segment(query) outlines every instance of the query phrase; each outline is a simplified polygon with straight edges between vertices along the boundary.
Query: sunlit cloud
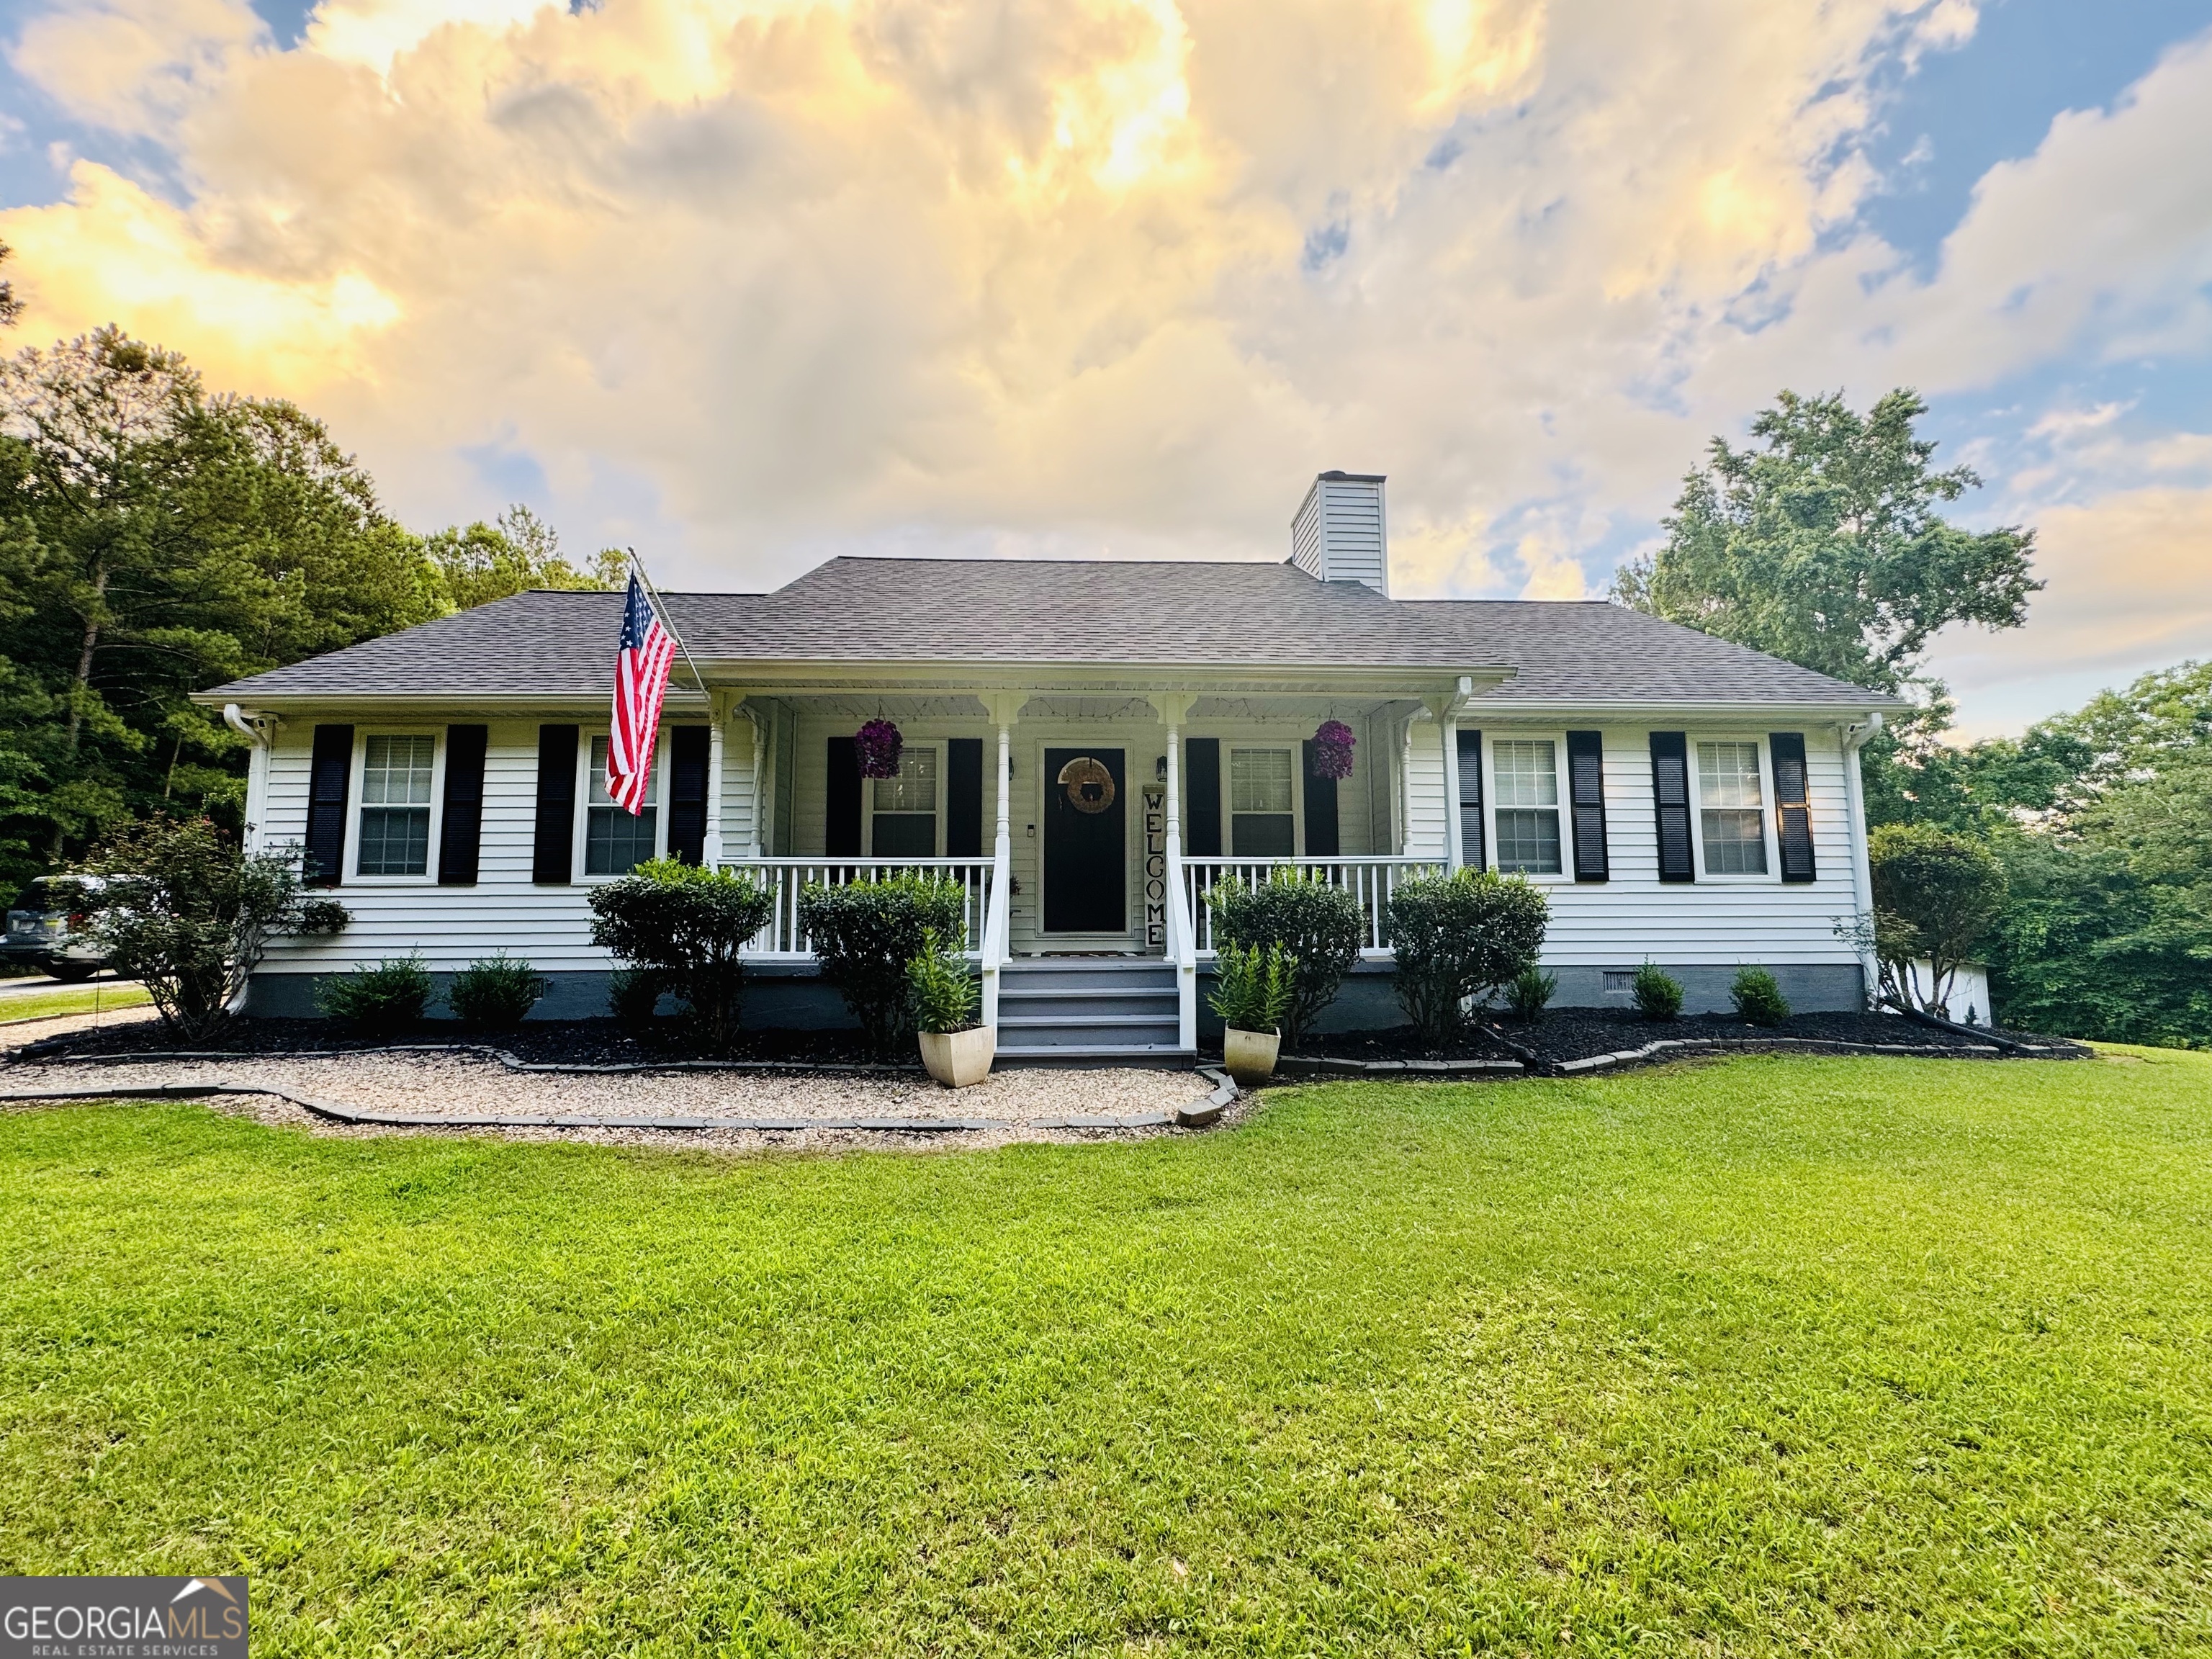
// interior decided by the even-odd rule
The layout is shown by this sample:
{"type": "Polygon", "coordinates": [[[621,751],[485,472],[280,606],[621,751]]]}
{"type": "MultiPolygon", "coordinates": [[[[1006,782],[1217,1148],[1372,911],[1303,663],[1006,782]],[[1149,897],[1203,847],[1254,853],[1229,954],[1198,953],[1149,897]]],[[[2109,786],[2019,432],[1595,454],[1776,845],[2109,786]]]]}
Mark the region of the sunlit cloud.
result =
{"type": "MultiPolygon", "coordinates": [[[[303,398],[364,456],[398,511],[426,523],[495,510],[483,455],[545,477],[550,514],[580,542],[643,539],[675,578],[722,586],[766,584],[837,548],[1279,556],[1304,481],[1331,465],[1389,472],[1399,585],[1406,592],[1566,596],[1601,590],[1611,561],[1650,531],[1710,432],[1735,429],[1778,387],[1972,389],[2053,357],[2211,341],[2212,176],[2172,158],[2212,152],[2212,47],[2181,47],[2112,110],[2063,117],[2038,152],[1992,172],[1932,270],[1915,269],[1863,228],[1885,80],[1976,27],[1965,0],[1839,0],[1813,9],[1718,0],[1624,9],[1585,0],[325,0],[296,46],[280,51],[240,0],[85,0],[33,16],[9,47],[16,68],[83,119],[151,140],[173,164],[159,180],[79,163],[64,201],[0,213],[36,338],[114,321],[188,352],[219,385],[303,398]]],[[[2005,485],[2033,507],[2062,502],[2024,475],[2005,485]]],[[[2159,485],[2107,477],[2102,495],[2159,485]]],[[[2092,399],[2048,418],[2094,420],[2092,399]]]]}

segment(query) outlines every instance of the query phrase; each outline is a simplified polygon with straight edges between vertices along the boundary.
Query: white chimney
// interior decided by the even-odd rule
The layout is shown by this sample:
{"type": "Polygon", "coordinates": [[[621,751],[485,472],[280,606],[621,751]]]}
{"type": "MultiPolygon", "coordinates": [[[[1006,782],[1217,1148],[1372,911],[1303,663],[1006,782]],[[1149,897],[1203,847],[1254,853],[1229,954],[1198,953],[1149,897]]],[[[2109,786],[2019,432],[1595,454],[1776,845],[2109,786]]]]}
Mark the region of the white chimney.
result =
{"type": "Polygon", "coordinates": [[[1383,475],[1362,475],[1332,470],[1318,474],[1291,526],[1292,563],[1321,580],[1357,580],[1388,596],[1389,588],[1383,475]]]}

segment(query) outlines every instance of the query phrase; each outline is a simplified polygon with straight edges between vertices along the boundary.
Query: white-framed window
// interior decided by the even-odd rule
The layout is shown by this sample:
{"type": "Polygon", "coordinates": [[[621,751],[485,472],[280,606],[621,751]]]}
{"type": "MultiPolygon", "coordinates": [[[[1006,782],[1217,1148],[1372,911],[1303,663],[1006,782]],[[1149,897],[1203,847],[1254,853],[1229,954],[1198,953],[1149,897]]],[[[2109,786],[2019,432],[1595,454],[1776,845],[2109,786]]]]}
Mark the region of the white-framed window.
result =
{"type": "Polygon", "coordinates": [[[1232,747],[1230,752],[1229,781],[1231,855],[1237,857],[1295,857],[1297,848],[1294,749],[1269,745],[1266,747],[1232,747]]]}
{"type": "Polygon", "coordinates": [[[941,841],[944,752],[939,744],[908,742],[902,749],[899,770],[893,777],[866,780],[869,817],[868,855],[873,857],[933,858],[938,856],[941,841]]]}
{"type": "Polygon", "coordinates": [[[665,744],[657,748],[646,804],[635,816],[613,800],[605,786],[610,738],[603,733],[591,738],[586,758],[582,869],[586,877],[617,877],[660,854],[660,827],[657,804],[666,771],[665,744]]]}
{"type": "Polygon", "coordinates": [[[422,877],[428,873],[437,778],[437,739],[432,733],[366,733],[362,743],[357,809],[355,816],[353,868],[356,876],[367,878],[422,877]]]}
{"type": "Polygon", "coordinates": [[[1760,744],[1754,739],[1698,739],[1694,745],[1703,872],[1709,876],[1765,875],[1769,870],[1760,744]]]}
{"type": "Polygon", "coordinates": [[[1559,874],[1564,872],[1559,803],[1559,744],[1552,738],[1500,738],[1488,742],[1495,863],[1498,869],[1506,873],[1559,874]]]}

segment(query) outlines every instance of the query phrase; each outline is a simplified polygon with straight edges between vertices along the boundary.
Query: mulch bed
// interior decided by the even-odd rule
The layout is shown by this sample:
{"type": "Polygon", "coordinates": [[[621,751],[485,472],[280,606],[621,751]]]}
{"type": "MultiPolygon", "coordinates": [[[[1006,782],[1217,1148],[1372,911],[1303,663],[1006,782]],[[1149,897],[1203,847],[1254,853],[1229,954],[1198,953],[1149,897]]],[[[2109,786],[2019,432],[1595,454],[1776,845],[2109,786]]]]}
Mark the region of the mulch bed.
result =
{"type": "MultiPolygon", "coordinates": [[[[1776,1027],[1754,1026],[1729,1013],[1686,1016],[1669,1022],[1650,1022],[1633,1013],[1603,1010],[1552,1010],[1532,1024],[1504,1018],[1493,1023],[1503,1043],[1478,1027],[1470,1027],[1457,1041],[1429,1042],[1411,1025],[1387,1030],[1310,1036],[1299,1044],[1299,1054],[1311,1057],[1369,1061],[1473,1060],[1525,1058],[1524,1049],[1547,1066],[1639,1048],[1650,1042],[1711,1040],[1744,1043],[1788,1039],[1787,1047],[1812,1043],[1921,1049],[1932,1053],[1956,1053],[1977,1039],[1936,1029],[1891,1014],[1813,1012],[1795,1014],[1776,1027]]],[[[2053,1057],[2083,1057],[2091,1051],[2062,1039],[1999,1030],[1996,1036],[2054,1050],[2053,1057]]]]}
{"type": "MultiPolygon", "coordinates": [[[[610,1018],[534,1022],[498,1031],[466,1029],[451,1021],[425,1022],[396,1030],[366,1032],[332,1020],[242,1018],[231,1020],[211,1039],[189,1045],[194,1051],[246,1056],[349,1053],[412,1044],[480,1044],[499,1048],[526,1063],[586,1066],[665,1064],[695,1058],[675,1020],[641,1030],[610,1018]]],[[[761,1030],[744,1033],[732,1060],[805,1064],[864,1065],[872,1058],[856,1031],[761,1030]]],[[[179,1046],[160,1020],[150,1020],[66,1034],[32,1046],[40,1058],[173,1051],[179,1046]]],[[[895,1063],[907,1067],[919,1063],[904,1051],[895,1063]]]]}

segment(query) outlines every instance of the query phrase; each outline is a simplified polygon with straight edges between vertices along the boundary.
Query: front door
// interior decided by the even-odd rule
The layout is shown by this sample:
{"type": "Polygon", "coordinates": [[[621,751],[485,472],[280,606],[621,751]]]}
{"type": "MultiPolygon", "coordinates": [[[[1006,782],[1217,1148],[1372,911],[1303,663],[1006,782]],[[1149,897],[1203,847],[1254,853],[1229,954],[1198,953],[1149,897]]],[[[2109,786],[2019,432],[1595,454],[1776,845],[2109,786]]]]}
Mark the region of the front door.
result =
{"type": "Polygon", "coordinates": [[[1047,748],[1044,751],[1044,782],[1042,927],[1048,933],[1126,933],[1127,930],[1124,751],[1120,749],[1047,748]]]}

